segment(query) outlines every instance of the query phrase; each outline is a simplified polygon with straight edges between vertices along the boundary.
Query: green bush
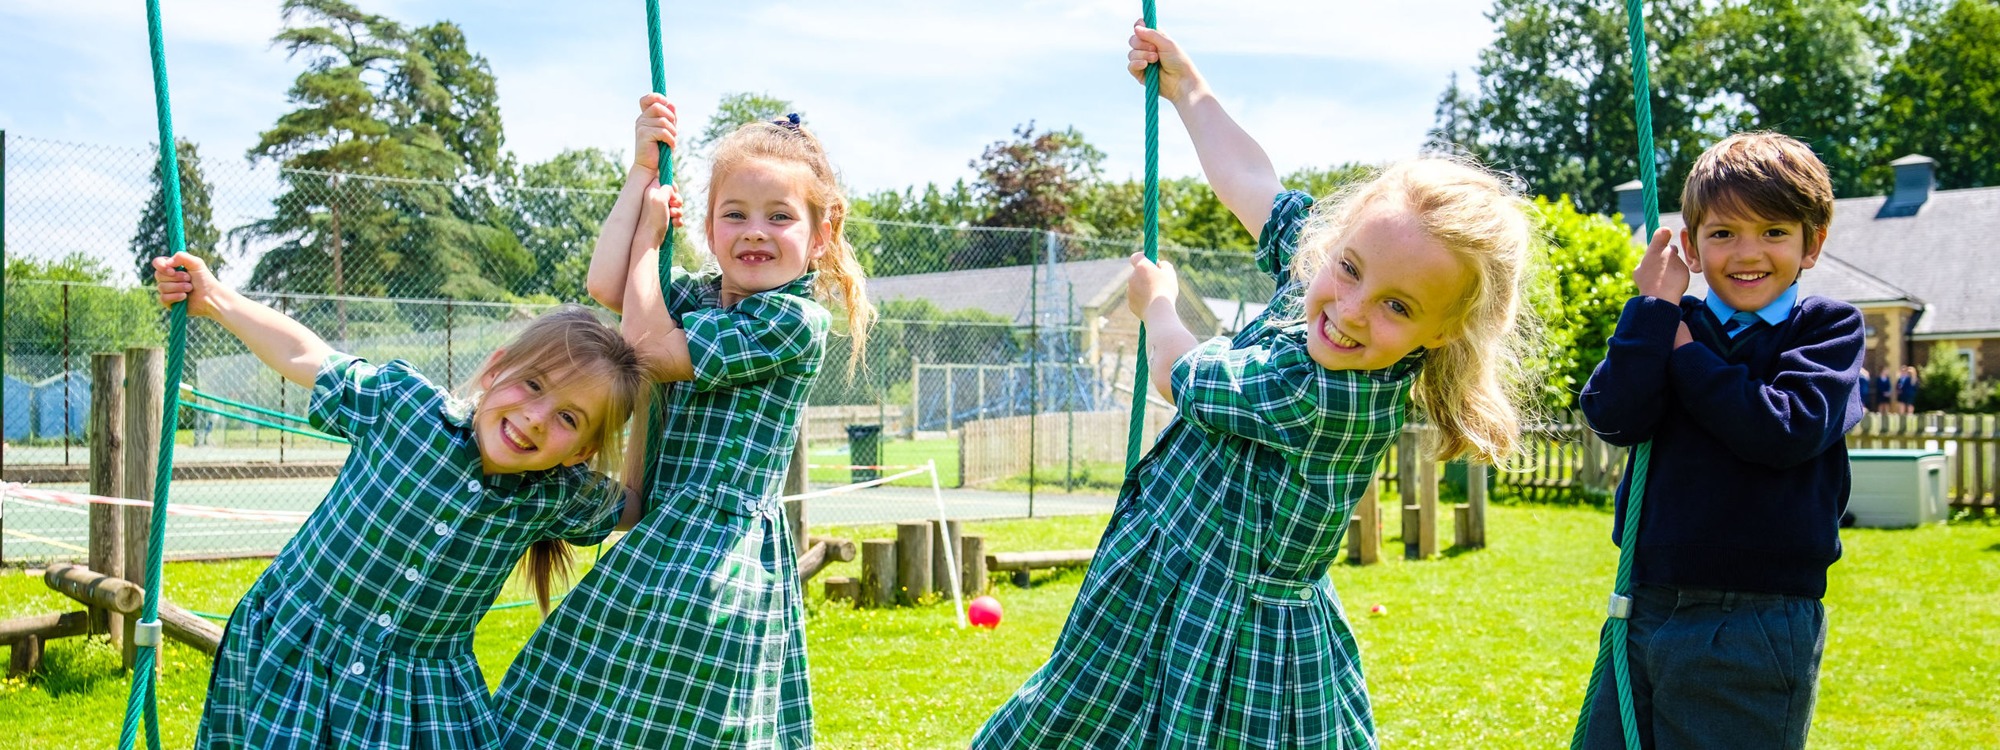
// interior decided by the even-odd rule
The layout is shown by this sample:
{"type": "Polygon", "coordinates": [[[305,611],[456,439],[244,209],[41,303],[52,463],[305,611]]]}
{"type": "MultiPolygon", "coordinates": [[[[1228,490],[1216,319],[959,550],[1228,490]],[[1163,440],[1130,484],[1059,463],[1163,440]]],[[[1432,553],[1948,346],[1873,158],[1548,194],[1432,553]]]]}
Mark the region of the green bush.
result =
{"type": "Polygon", "coordinates": [[[1972,383],[1969,370],[1964,362],[1953,348],[1943,342],[1934,346],[1926,363],[1919,371],[1919,381],[1915,407],[1919,412],[1938,411],[1951,412],[1965,410],[1969,405],[1965,398],[1972,383]]]}

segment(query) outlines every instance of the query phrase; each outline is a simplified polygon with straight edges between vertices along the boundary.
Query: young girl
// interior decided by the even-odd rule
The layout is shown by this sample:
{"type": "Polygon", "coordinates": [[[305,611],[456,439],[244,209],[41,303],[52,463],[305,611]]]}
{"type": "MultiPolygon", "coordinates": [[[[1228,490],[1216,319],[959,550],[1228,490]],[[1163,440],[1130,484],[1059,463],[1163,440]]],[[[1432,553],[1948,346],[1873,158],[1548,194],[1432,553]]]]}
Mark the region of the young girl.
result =
{"type": "Polygon", "coordinates": [[[1196,341],[1173,312],[1177,286],[1171,266],[1134,257],[1128,304],[1148,325],[1154,387],[1177,404],[1178,414],[1129,476],[1052,658],[980,729],[975,748],[1374,748],[1374,729],[1355,644],[1328,577],[1350,514],[1412,405],[1438,430],[1434,454],[1488,461],[1509,454],[1516,445],[1518,417],[1503,390],[1511,360],[1503,343],[1513,337],[1534,230],[1523,202],[1489,174],[1450,160],[1422,159],[1394,166],[1335,200],[1311,209],[1312,197],[1283,190],[1266,154],[1224,112],[1185,54],[1163,34],[1139,27],[1128,64],[1135,76],[1159,61],[1161,92],[1180,112],[1214,192],[1247,227],[1262,227],[1256,259],[1280,286],[1267,311],[1231,340],[1196,341]]]}
{"type": "MultiPolygon", "coordinates": [[[[747,125],[725,138],[714,150],[706,228],[716,267],[693,275],[677,269],[662,296],[658,249],[672,210],[668,190],[656,187],[656,141],[673,143],[673,112],[662,97],[643,98],[635,163],[593,256],[589,288],[602,304],[625,313],[625,332],[647,356],[653,377],[668,384],[664,424],[655,424],[644,519],[569,593],[510,669],[497,695],[510,747],[804,748],[812,745],[812,727],[795,556],[778,497],[805,397],[823,356],[831,316],[821,302],[842,304],[858,351],[872,316],[858,265],[842,234],[846,207],[835,175],[816,137],[792,120],[747,125]]],[[[647,443],[635,428],[632,454],[647,443]]]]}
{"type": "Polygon", "coordinates": [[[637,355],[618,333],[580,307],[544,314],[483,364],[471,400],[458,400],[399,360],[379,366],[339,352],[297,322],[218,283],[198,257],[185,253],[153,260],[161,302],[187,301],[189,314],[214,319],[287,380],[314,389],[307,411],[313,427],[352,441],[352,452],[326,497],[235,608],[216,657],[196,745],[205,748],[429,748],[497,746],[500,728],[472,648],[474,629],[530,546],[529,577],[546,610],[549,578],[567,563],[567,550],[557,540],[589,545],[605,537],[631,503],[622,485],[583,465],[615,447],[645,377],[637,355]]]}

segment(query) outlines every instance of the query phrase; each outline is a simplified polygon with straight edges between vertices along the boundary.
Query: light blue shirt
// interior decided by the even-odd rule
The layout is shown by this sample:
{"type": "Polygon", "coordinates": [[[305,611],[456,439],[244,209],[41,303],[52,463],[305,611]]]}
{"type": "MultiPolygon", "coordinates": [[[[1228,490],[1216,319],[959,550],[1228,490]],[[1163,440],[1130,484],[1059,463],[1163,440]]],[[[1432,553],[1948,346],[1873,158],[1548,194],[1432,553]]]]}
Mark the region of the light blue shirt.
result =
{"type": "Polygon", "coordinates": [[[1707,307],[1719,320],[1723,321],[1727,335],[1732,338],[1746,330],[1760,318],[1769,325],[1776,326],[1787,319],[1797,302],[1797,287],[1796,283],[1787,288],[1767,306],[1755,311],[1738,311],[1732,308],[1711,290],[1705,300],[1707,307]]]}

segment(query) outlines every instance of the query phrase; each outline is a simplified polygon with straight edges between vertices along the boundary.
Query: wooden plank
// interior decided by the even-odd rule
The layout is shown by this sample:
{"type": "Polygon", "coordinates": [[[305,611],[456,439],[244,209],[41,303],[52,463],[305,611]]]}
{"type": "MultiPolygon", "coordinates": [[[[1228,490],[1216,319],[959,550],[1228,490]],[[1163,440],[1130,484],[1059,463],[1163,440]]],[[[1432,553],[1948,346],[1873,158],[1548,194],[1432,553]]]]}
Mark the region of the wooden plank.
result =
{"type": "Polygon", "coordinates": [[[897,523],[897,576],[900,603],[916,604],[933,593],[931,574],[931,522],[918,521],[897,523]]]}
{"type": "MultiPolygon", "coordinates": [[[[1407,509],[1417,503],[1420,491],[1417,466],[1419,438],[1415,428],[1405,428],[1398,437],[1397,446],[1398,455],[1397,468],[1399,505],[1407,509]]],[[[1419,534],[1417,517],[1405,512],[1402,517],[1401,537],[1405,540],[1406,547],[1417,539],[1419,534]]],[[[1406,557],[1411,553],[1406,550],[1406,557]]]]}
{"type": "Polygon", "coordinates": [[[1419,554],[1421,559],[1429,559],[1436,556],[1439,550],[1438,543],[1437,517],[1438,511],[1438,467],[1437,462],[1426,457],[1419,464],[1419,479],[1421,486],[1418,499],[1418,536],[1419,554]]]}
{"type": "Polygon", "coordinates": [[[217,651],[223,634],[223,629],[210,621],[162,599],[159,603],[159,619],[165,636],[200,650],[207,655],[213,657],[217,651]]]}
{"type": "Polygon", "coordinates": [[[29,616],[0,621],[0,645],[8,645],[29,637],[45,640],[89,634],[90,616],[86,610],[67,613],[29,616]]]}
{"type": "Polygon", "coordinates": [[[35,636],[26,636],[11,643],[8,677],[23,677],[40,671],[43,652],[42,638],[35,636]]]}
{"type": "MultiPolygon", "coordinates": [[[[125,389],[126,394],[125,431],[127,438],[124,469],[125,489],[120,495],[127,498],[149,501],[153,500],[164,405],[164,351],[158,348],[128,348],[125,353],[126,370],[125,389]]],[[[147,565],[152,515],[150,508],[128,507],[125,511],[125,575],[143,582],[147,565]]],[[[136,663],[136,648],[131,642],[132,618],[126,618],[123,635],[125,639],[121,651],[125,668],[130,669],[136,663]]]]}
{"type": "MultiPolygon", "coordinates": [[[[783,495],[790,496],[804,494],[807,488],[808,470],[808,455],[805,431],[801,429],[797,431],[784,482],[783,495]]],[[[794,546],[794,554],[803,555],[810,546],[807,531],[807,509],[805,500],[784,500],[783,508],[787,523],[786,528],[794,546]]],[[[809,577],[802,576],[802,581],[809,577]]]]}
{"type": "Polygon", "coordinates": [[[825,545],[827,549],[826,553],[830,561],[849,562],[857,559],[857,545],[851,540],[842,538],[824,537],[813,536],[809,538],[810,544],[819,545],[825,545]]]}
{"type": "Polygon", "coordinates": [[[993,571],[1023,571],[1052,568],[1088,566],[1093,558],[1095,550],[1082,549],[1078,550],[1065,550],[986,554],[986,566],[993,571]]]}
{"type": "Polygon", "coordinates": [[[942,529],[937,521],[930,522],[932,555],[931,581],[938,592],[948,594],[950,590],[950,581],[957,576],[963,586],[962,572],[963,559],[958,557],[960,550],[963,531],[962,522],[955,520],[949,520],[942,529]],[[953,569],[947,559],[946,550],[952,553],[951,557],[961,565],[961,569],[953,569]]]}
{"type": "Polygon", "coordinates": [[[897,575],[896,542],[887,538],[862,541],[862,561],[863,571],[859,604],[864,607],[879,608],[894,606],[898,587],[897,575]]]}
{"type": "Polygon", "coordinates": [[[803,553],[799,555],[797,559],[798,578],[802,588],[828,564],[827,547],[823,544],[814,544],[803,553]]]}
{"type": "MultiPolygon", "coordinates": [[[[124,490],[124,357],[116,353],[99,353],[92,356],[93,387],[90,411],[89,493],[103,497],[118,497],[124,490]]],[[[124,578],[124,532],[125,516],[122,505],[92,504],[89,510],[88,545],[90,550],[88,560],[90,569],[115,578],[124,578]]],[[[105,625],[113,646],[123,650],[123,616],[100,608],[93,617],[105,625]]]]}
{"type": "Polygon", "coordinates": [[[1350,520],[1348,561],[1353,564],[1364,565],[1378,564],[1381,560],[1381,514],[1376,482],[1370,481],[1350,520]]]}
{"type": "Polygon", "coordinates": [[[1473,463],[1467,466],[1467,502],[1455,508],[1454,544],[1466,548],[1483,548],[1485,544],[1485,521],[1487,501],[1486,479],[1488,468],[1485,464],[1473,463]]]}

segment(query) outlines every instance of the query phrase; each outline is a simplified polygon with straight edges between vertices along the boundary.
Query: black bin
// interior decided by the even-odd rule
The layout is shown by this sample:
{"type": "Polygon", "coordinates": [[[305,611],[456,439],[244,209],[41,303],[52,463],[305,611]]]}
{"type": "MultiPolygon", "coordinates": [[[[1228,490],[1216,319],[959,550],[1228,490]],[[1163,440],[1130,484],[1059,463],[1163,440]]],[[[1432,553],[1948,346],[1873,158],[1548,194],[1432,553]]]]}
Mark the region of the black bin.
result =
{"type": "Polygon", "coordinates": [[[878,423],[865,425],[849,425],[845,428],[848,437],[849,451],[849,463],[855,467],[851,469],[851,482],[858,483],[875,480],[880,476],[879,470],[875,467],[880,464],[880,438],[882,427],[878,423]]]}

